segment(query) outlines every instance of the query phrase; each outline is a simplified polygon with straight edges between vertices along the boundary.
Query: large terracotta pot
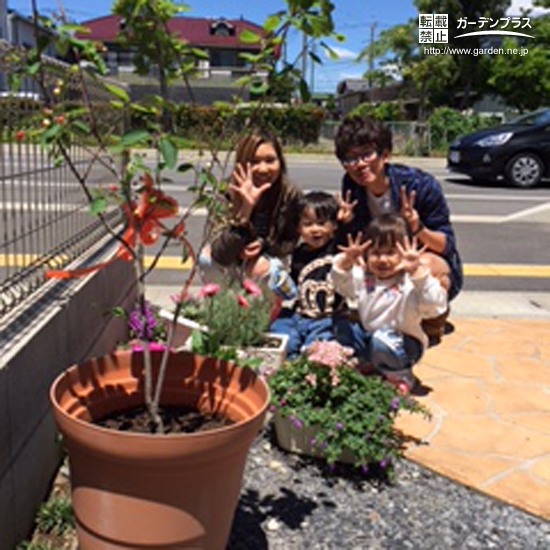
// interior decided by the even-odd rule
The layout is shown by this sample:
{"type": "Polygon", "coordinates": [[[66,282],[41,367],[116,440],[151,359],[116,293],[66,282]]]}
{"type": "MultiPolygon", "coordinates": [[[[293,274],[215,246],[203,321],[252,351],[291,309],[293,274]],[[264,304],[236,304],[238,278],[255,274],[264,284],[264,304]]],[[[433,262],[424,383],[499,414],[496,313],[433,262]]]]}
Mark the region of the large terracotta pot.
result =
{"type": "MultiPolygon", "coordinates": [[[[202,410],[216,411],[234,420],[236,424],[215,430],[193,434],[167,435],[141,434],[109,430],[90,423],[96,418],[143,403],[143,357],[141,352],[122,351],[73,366],[56,379],[51,388],[51,398],[56,422],[63,435],[69,455],[73,502],[80,550],[161,549],[186,549],[223,550],[226,546],[239,496],[243,472],[249,448],[262,425],[269,399],[269,392],[264,382],[251,371],[223,361],[201,357],[185,351],[171,353],[161,401],[165,404],[194,406],[202,410]]],[[[159,365],[161,356],[160,352],[152,354],[155,369],[159,365]]]]}

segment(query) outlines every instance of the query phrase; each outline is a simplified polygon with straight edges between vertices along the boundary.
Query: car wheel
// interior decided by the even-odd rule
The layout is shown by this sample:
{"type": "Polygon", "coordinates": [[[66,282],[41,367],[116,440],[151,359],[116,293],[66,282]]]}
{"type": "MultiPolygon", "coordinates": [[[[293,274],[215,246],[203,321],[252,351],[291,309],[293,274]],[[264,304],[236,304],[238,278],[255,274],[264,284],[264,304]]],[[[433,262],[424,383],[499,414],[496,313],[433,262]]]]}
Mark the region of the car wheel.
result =
{"type": "Polygon", "coordinates": [[[540,182],[543,172],[543,165],[539,157],[531,153],[521,153],[512,158],[508,163],[506,167],[506,179],[513,186],[521,188],[530,188],[535,186],[540,182]]]}

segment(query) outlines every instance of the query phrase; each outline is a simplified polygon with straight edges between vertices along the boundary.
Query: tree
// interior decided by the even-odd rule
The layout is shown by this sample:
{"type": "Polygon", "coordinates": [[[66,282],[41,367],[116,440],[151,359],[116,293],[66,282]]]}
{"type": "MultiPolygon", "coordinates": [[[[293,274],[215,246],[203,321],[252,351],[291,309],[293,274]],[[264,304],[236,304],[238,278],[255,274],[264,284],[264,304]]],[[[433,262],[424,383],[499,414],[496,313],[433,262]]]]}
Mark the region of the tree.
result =
{"type": "Polygon", "coordinates": [[[455,61],[449,56],[434,56],[422,55],[418,41],[418,31],[417,22],[412,19],[405,24],[395,26],[382,32],[377,40],[360,52],[358,59],[370,56],[385,58],[381,65],[394,65],[403,78],[404,88],[414,91],[418,97],[419,103],[418,119],[422,121],[426,118],[428,108],[448,99],[448,90],[452,87],[455,77],[455,61]]]}
{"type": "MultiPolygon", "coordinates": [[[[532,20],[533,34],[536,38],[536,42],[534,46],[529,45],[528,52],[524,55],[495,55],[492,59],[488,83],[494,93],[502,97],[506,103],[517,108],[521,111],[534,109],[550,104],[550,16],[542,16],[532,20]]],[[[514,38],[507,38],[502,45],[503,49],[512,48],[518,49],[521,53],[522,45],[514,38]]],[[[549,0],[546,4],[550,5],[549,0]]]]}
{"type": "MultiPolygon", "coordinates": [[[[474,49],[482,47],[484,36],[463,37],[458,39],[454,37],[469,31],[450,27],[461,19],[465,19],[469,22],[479,21],[481,17],[495,20],[505,16],[506,11],[511,5],[511,0],[414,0],[420,13],[446,13],[449,17],[449,46],[474,49]]],[[[488,90],[486,75],[490,64],[488,59],[458,53],[451,56],[456,66],[456,78],[448,92],[460,95],[459,109],[464,109],[470,105],[473,91],[482,94],[488,90]]],[[[475,30],[481,30],[477,26],[475,30]]]]}

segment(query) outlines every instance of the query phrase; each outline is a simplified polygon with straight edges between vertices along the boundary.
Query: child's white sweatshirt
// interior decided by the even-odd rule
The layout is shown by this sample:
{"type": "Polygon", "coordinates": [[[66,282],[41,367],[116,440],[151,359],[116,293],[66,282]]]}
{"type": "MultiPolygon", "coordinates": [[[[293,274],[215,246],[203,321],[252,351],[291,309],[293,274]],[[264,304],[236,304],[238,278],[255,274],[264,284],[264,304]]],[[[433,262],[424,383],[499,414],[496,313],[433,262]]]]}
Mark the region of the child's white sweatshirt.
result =
{"type": "Polygon", "coordinates": [[[438,281],[426,270],[421,276],[413,278],[406,272],[390,279],[377,280],[370,274],[364,272],[362,284],[358,284],[357,275],[358,271],[356,266],[353,270],[345,271],[337,268],[338,255],[332,265],[331,275],[335,290],[349,300],[357,300],[357,307],[361,322],[364,329],[371,332],[382,327],[389,327],[413,337],[420,341],[425,348],[429,342],[421,326],[422,319],[436,317],[444,313],[447,308],[447,294],[438,281]]]}

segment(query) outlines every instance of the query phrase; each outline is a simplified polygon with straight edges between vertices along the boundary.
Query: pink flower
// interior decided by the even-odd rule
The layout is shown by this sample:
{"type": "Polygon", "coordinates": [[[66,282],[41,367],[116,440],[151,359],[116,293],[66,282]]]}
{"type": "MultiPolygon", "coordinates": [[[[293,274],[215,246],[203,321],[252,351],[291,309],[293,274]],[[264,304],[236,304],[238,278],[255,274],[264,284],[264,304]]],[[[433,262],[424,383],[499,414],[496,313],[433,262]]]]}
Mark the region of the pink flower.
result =
{"type": "Polygon", "coordinates": [[[250,279],[245,279],[242,284],[243,289],[249,294],[253,296],[261,296],[262,294],[261,288],[253,281],[250,279]]]}
{"type": "Polygon", "coordinates": [[[219,285],[215,283],[209,283],[204,285],[198,290],[197,296],[203,298],[201,297],[213,296],[217,294],[221,289],[220,285],[219,285]]]}
{"type": "MultiPolygon", "coordinates": [[[[167,348],[166,347],[165,343],[157,342],[148,342],[148,347],[150,351],[163,351],[167,348]]],[[[132,347],[132,351],[136,351],[138,352],[143,350],[143,349],[142,345],[137,344],[133,346],[132,347]]]]}
{"type": "Polygon", "coordinates": [[[239,306],[246,308],[249,308],[250,306],[249,302],[248,301],[245,296],[239,294],[237,297],[237,299],[239,306]]]}
{"type": "Polygon", "coordinates": [[[305,376],[305,380],[311,385],[314,387],[318,386],[317,385],[317,375],[314,373],[310,373],[305,376]]]}
{"type": "Polygon", "coordinates": [[[352,358],[354,352],[353,349],[343,346],[336,341],[315,341],[307,348],[307,356],[310,361],[332,368],[336,368],[338,366],[351,366],[357,361],[352,358]]]}

